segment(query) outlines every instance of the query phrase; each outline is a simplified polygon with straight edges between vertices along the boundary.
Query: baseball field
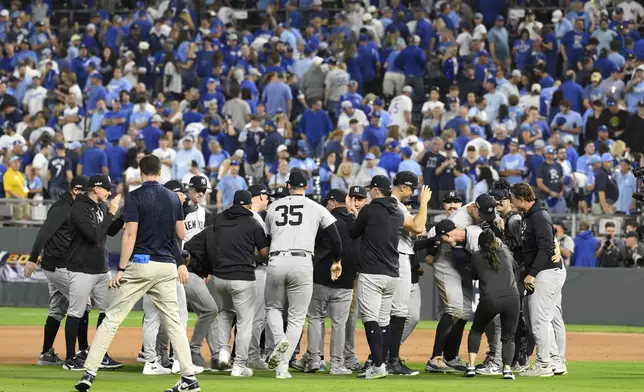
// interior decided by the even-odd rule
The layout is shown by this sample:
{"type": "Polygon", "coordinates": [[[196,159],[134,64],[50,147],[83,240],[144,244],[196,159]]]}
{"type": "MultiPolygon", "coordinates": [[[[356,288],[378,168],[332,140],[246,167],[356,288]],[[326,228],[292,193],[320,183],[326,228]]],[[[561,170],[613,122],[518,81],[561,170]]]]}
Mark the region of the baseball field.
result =
{"type": "MultiPolygon", "coordinates": [[[[421,372],[420,376],[407,378],[391,377],[381,380],[359,380],[352,376],[331,376],[327,374],[305,374],[294,371],[292,380],[274,380],[274,372],[258,372],[250,379],[234,379],[224,373],[209,373],[198,376],[203,391],[227,391],[244,392],[282,390],[286,387],[289,392],[309,391],[413,391],[469,389],[478,392],[527,391],[533,392],[620,391],[644,391],[644,327],[569,325],[567,347],[568,375],[548,378],[530,379],[519,377],[512,382],[478,375],[475,379],[464,379],[461,374],[438,375],[421,372]]],[[[0,392],[73,391],[73,386],[82,373],[65,371],[58,367],[35,366],[42,344],[42,326],[46,317],[46,309],[32,308],[0,308],[0,392]]],[[[175,384],[177,376],[145,376],[141,375],[142,365],[135,362],[141,343],[141,312],[131,312],[119,331],[109,351],[114,358],[127,364],[123,369],[116,371],[100,371],[92,391],[129,392],[161,391],[175,384]]],[[[422,370],[433,343],[435,322],[421,322],[408,341],[402,346],[402,356],[412,368],[422,370]]],[[[361,359],[365,359],[369,351],[362,331],[358,331],[356,338],[357,352],[361,359]]],[[[64,356],[64,332],[62,326],[55,343],[56,352],[64,356]]],[[[93,312],[90,331],[91,338],[95,326],[97,313],[93,312]]],[[[466,332],[460,356],[465,357],[466,332]]],[[[195,317],[192,313],[189,326],[194,325],[195,317]]]]}

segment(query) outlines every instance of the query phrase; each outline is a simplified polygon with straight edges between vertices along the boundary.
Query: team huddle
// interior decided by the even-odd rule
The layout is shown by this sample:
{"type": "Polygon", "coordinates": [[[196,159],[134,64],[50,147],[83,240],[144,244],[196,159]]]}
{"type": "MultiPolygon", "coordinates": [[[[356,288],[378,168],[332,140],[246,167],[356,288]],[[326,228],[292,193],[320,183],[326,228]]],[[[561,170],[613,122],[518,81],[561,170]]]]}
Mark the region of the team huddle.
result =
{"type": "Polygon", "coordinates": [[[205,370],[230,372],[231,377],[251,377],[254,370],[274,369],[277,379],[291,379],[290,367],[307,372],[324,371],[324,318],[331,318],[329,374],[348,375],[358,371],[358,378],[377,379],[389,375],[412,376],[420,374],[401,361],[400,349],[420,319],[419,252],[432,267],[439,296],[439,318],[433,350],[425,368],[427,372],[499,375],[512,380],[516,371],[526,376],[565,374],[565,330],[561,308],[561,289],[566,277],[547,210],[527,184],[496,183],[491,192],[464,206],[457,192],[444,193],[445,218],[428,223],[427,207],[432,191],[411,172],[399,172],[392,181],[387,176],[374,176],[367,188],[351,187],[349,193],[333,188],[321,205],[304,196],[309,182],[305,172],[295,170],[289,175],[288,189],[278,189],[272,196],[260,185],[235,193],[232,207],[211,217],[201,205],[208,186],[204,177],[194,176],[187,187],[176,180],[159,185],[160,161],[151,155],[140,160],[144,185],[129,194],[119,215],[120,195],[109,200],[112,185],[108,176],[75,177],[68,192],[53,204],[35,242],[24,275],[30,276],[39,263],[49,282],[50,304],[39,365],[62,365],[65,370],[85,371],[75,389],[85,391],[91,387],[98,370],[123,367],[106,353],[118,327],[139,299],[143,299],[143,343],[138,357],[145,375],[182,374],[171,392],[201,390],[195,376],[205,370]],[[108,268],[106,239],[124,228],[119,268],[112,278],[108,268]],[[355,332],[358,316],[362,321],[371,354],[363,365],[355,355],[355,332]],[[65,318],[66,359],[61,361],[52,348],[62,318],[65,318]],[[90,348],[87,340],[89,310],[99,307],[98,330],[90,348]],[[468,340],[469,359],[464,363],[458,355],[466,321],[474,319],[468,340]],[[486,333],[490,349],[483,363],[475,365],[482,333],[486,333]],[[198,316],[190,341],[186,334],[189,306],[198,316]],[[296,361],[305,320],[308,319],[306,352],[296,361]],[[479,304],[473,313],[474,281],[479,280],[479,304]],[[407,208],[415,193],[420,207],[415,215],[407,208]],[[204,339],[212,356],[207,362],[201,354],[204,339]],[[528,370],[528,358],[536,346],[536,364],[528,370]]]}

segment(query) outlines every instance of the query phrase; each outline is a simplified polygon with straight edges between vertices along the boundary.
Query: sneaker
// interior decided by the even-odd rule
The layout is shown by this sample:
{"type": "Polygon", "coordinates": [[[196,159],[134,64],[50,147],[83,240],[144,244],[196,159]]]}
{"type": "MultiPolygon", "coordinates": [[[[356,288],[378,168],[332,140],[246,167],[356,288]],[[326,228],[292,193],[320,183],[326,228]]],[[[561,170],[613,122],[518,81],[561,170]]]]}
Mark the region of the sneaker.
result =
{"type": "Polygon", "coordinates": [[[474,377],[476,374],[476,369],[474,366],[468,365],[465,370],[464,373],[464,377],[474,377]]]}
{"type": "Polygon", "coordinates": [[[75,388],[77,391],[84,392],[90,389],[93,383],[95,376],[85,371],[80,381],[76,384],[75,383],[75,388]]]}
{"type": "Polygon", "coordinates": [[[553,369],[549,366],[544,367],[535,364],[533,367],[521,373],[520,372],[520,376],[529,377],[550,377],[554,376],[553,369]]]}
{"type": "Polygon", "coordinates": [[[204,370],[209,370],[211,369],[207,366],[209,365],[205,360],[200,353],[191,353],[191,357],[192,361],[195,366],[199,366],[204,368],[204,370]]]}
{"type": "Polygon", "coordinates": [[[171,374],[173,370],[163,367],[158,360],[154,362],[146,362],[143,369],[142,374],[145,375],[164,375],[171,374]]]}
{"type": "Polygon", "coordinates": [[[438,356],[429,360],[426,364],[425,371],[433,373],[450,373],[454,372],[454,369],[447,365],[443,357],[438,356]]]}
{"type": "Polygon", "coordinates": [[[458,356],[453,359],[445,362],[448,366],[459,372],[461,372],[465,371],[467,367],[465,363],[461,361],[461,360],[458,356]]]}
{"type": "Polygon", "coordinates": [[[163,353],[165,354],[161,354],[157,357],[160,364],[164,367],[171,369],[173,365],[174,361],[171,359],[167,353],[163,353]]]}
{"type": "Polygon", "coordinates": [[[482,375],[502,375],[502,369],[496,365],[489,363],[488,366],[481,368],[476,369],[476,373],[482,375]]]}
{"type": "Polygon", "coordinates": [[[308,353],[304,353],[302,357],[293,361],[290,361],[289,366],[291,368],[295,369],[299,371],[304,372],[307,366],[308,360],[308,353]]]}
{"type": "Polygon", "coordinates": [[[37,365],[45,366],[48,365],[62,365],[65,361],[62,360],[55,352],[53,347],[46,352],[41,354],[38,361],[37,360],[37,365]]]}
{"type": "MultiPolygon", "coordinates": [[[[284,355],[289,348],[288,340],[284,339],[277,343],[267,362],[269,369],[273,369],[277,368],[284,359],[284,355]]],[[[285,372],[288,373],[288,368],[285,372]]],[[[288,377],[290,379],[290,373],[288,377]]]]}
{"type": "Polygon", "coordinates": [[[218,372],[219,370],[219,363],[218,358],[211,358],[210,365],[211,365],[210,370],[212,372],[218,372]]]}
{"type": "Polygon", "coordinates": [[[88,354],[88,349],[84,350],[81,350],[76,353],[75,356],[78,359],[82,362],[84,363],[86,361],[88,354]]]}
{"type": "Polygon", "coordinates": [[[503,379],[510,380],[514,380],[515,378],[515,377],[511,369],[504,369],[502,373],[503,375],[503,379]]]}
{"type": "Polygon", "coordinates": [[[486,356],[483,361],[483,362],[475,366],[476,369],[484,368],[488,366],[493,360],[491,353],[488,351],[487,353],[486,351],[486,356]]]}
{"type": "Polygon", "coordinates": [[[228,368],[229,366],[230,357],[230,353],[222,349],[219,353],[218,360],[219,366],[219,370],[224,370],[228,368]]]}
{"type": "Polygon", "coordinates": [[[288,370],[288,366],[284,364],[279,364],[279,365],[275,367],[276,374],[275,378],[278,379],[291,379],[292,377],[288,370]]]}
{"type": "Polygon", "coordinates": [[[347,367],[342,367],[338,368],[332,368],[330,371],[330,375],[351,375],[352,373],[352,371],[351,370],[346,368],[347,367]]]}
{"type": "Polygon", "coordinates": [[[176,383],[174,387],[165,390],[164,392],[186,392],[190,391],[193,392],[197,392],[201,390],[199,385],[195,377],[183,377],[183,375],[177,383],[176,383]]]}
{"type": "Polygon", "coordinates": [[[512,371],[516,373],[520,373],[523,372],[529,368],[529,363],[527,362],[523,364],[522,364],[519,362],[518,362],[512,367],[512,371]]]}
{"type": "Polygon", "coordinates": [[[84,364],[78,358],[74,357],[65,361],[62,367],[64,370],[77,371],[83,371],[84,369],[84,364]]]}
{"type": "Polygon", "coordinates": [[[118,362],[114,360],[106,353],[100,365],[99,364],[99,369],[111,369],[109,370],[119,369],[123,367],[125,365],[122,363],[118,362]]]}
{"type": "Polygon", "coordinates": [[[142,351],[140,351],[137,356],[137,357],[136,361],[139,363],[147,363],[146,358],[145,360],[144,352],[142,351]]]}
{"type": "Polygon", "coordinates": [[[389,361],[389,365],[388,374],[400,376],[417,376],[420,372],[409,369],[406,365],[405,367],[404,363],[400,359],[394,358],[389,361]]]}
{"type": "Polygon", "coordinates": [[[554,364],[553,370],[553,374],[556,375],[564,375],[568,374],[567,369],[567,364],[564,362],[558,362],[554,364]]]}
{"type": "Polygon", "coordinates": [[[354,363],[353,361],[349,362],[350,361],[345,360],[344,365],[345,368],[354,371],[358,371],[362,370],[362,364],[358,361],[356,360],[354,363]]]}
{"type": "Polygon", "coordinates": [[[325,361],[323,361],[317,360],[313,358],[313,359],[309,360],[304,369],[306,373],[315,373],[319,371],[323,371],[321,363],[325,361]]]}
{"type": "Polygon", "coordinates": [[[232,368],[231,375],[231,376],[236,377],[251,377],[253,374],[253,370],[247,367],[243,367],[236,364],[234,364],[232,368]]]}
{"type": "Polygon", "coordinates": [[[379,379],[387,377],[388,374],[386,368],[385,364],[384,363],[379,366],[380,367],[373,366],[368,369],[365,373],[365,378],[368,379],[379,379]]]}
{"type": "MultiPolygon", "coordinates": [[[[179,374],[181,371],[181,367],[179,362],[176,358],[173,362],[171,370],[172,375],[173,374],[179,374]]],[[[200,366],[193,365],[193,370],[194,374],[199,374],[203,372],[204,368],[200,366]]]]}
{"type": "Polygon", "coordinates": [[[248,361],[247,366],[248,367],[255,370],[269,370],[268,366],[265,361],[261,360],[260,358],[248,361]]]}
{"type": "Polygon", "coordinates": [[[369,369],[369,368],[373,366],[373,362],[370,354],[368,358],[365,362],[364,365],[363,365],[361,370],[364,372],[369,369]]]}

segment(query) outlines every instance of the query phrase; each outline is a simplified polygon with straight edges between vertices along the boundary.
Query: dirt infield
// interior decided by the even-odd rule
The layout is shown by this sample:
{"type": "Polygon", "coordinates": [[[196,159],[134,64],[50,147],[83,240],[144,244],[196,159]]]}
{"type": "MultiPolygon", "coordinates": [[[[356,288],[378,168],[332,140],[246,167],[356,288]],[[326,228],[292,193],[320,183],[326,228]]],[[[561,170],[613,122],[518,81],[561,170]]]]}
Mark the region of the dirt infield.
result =
{"type": "MultiPolygon", "coordinates": [[[[644,334],[594,333],[569,333],[567,343],[567,359],[595,361],[604,360],[644,360],[644,334]]],[[[33,364],[38,358],[38,354],[41,350],[43,329],[39,327],[0,327],[0,364],[33,364]]],[[[141,328],[121,328],[117,333],[113,344],[110,348],[110,354],[117,360],[128,363],[133,363],[141,346],[141,328]]],[[[402,357],[411,362],[424,362],[431,351],[434,339],[434,331],[426,330],[416,330],[402,348],[402,357]]],[[[362,360],[368,356],[368,348],[363,330],[356,330],[357,354],[362,360]]],[[[62,327],[56,339],[55,349],[63,357],[65,352],[64,331],[62,327]]],[[[466,330],[461,348],[461,356],[465,358],[467,334],[466,330]]],[[[328,340],[331,332],[327,329],[327,359],[328,357],[328,340]]],[[[303,347],[305,347],[306,333],[303,339],[303,347]]],[[[207,359],[207,349],[204,349],[204,355],[207,359]]],[[[90,330],[91,339],[94,331],[90,330]]]]}

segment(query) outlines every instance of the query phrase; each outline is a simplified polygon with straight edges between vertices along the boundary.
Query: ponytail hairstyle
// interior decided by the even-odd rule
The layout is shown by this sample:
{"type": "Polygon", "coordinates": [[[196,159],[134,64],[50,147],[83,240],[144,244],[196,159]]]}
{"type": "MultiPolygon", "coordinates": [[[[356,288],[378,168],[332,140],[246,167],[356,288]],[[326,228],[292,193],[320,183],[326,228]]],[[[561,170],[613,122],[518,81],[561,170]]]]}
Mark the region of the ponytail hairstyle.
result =
{"type": "Polygon", "coordinates": [[[500,245],[494,233],[491,229],[485,229],[479,236],[478,243],[480,251],[482,255],[487,262],[491,269],[495,271],[499,271],[500,265],[499,253],[500,251],[500,245]]]}

